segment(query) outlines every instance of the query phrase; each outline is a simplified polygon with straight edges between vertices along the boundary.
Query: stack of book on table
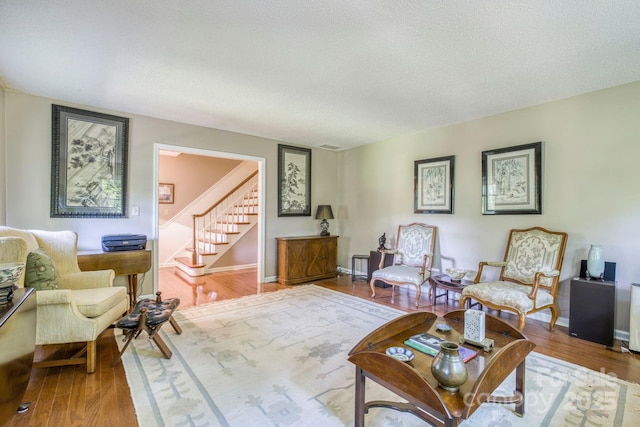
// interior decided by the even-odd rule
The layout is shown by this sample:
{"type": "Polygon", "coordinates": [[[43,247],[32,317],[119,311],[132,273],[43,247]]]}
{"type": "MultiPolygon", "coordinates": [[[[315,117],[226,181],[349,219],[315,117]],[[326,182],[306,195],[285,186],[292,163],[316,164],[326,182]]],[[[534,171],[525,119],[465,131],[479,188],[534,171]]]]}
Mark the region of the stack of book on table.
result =
{"type": "MultiPolygon", "coordinates": [[[[445,340],[425,332],[425,333],[416,334],[405,341],[405,344],[415,349],[427,354],[435,357],[440,352],[440,343],[444,342],[445,340]]],[[[459,352],[465,363],[472,359],[477,355],[476,351],[465,347],[459,346],[459,352]]]]}

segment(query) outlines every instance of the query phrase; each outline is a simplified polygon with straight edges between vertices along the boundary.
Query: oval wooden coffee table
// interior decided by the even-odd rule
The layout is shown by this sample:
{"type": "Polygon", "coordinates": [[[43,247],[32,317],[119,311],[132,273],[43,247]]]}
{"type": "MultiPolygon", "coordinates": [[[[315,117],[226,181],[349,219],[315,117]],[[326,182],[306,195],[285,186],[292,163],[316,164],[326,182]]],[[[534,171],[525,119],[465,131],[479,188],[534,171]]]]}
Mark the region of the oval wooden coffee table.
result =
{"type": "Polygon", "coordinates": [[[414,350],[415,358],[409,362],[402,362],[386,354],[386,349],[390,347],[405,346],[404,342],[411,336],[423,332],[454,342],[464,333],[464,310],[455,310],[441,317],[429,312],[416,312],[401,316],[376,329],[360,341],[350,352],[348,360],[356,366],[355,389],[355,427],[364,427],[365,415],[371,407],[384,407],[411,413],[425,421],[435,425],[453,427],[469,417],[485,402],[508,403],[515,404],[516,413],[523,415],[525,406],[525,358],[536,346],[514,327],[491,315],[485,315],[486,337],[494,340],[495,346],[491,352],[484,352],[481,348],[471,347],[479,353],[467,363],[468,379],[457,392],[449,392],[438,386],[438,382],[433,376],[430,369],[433,356],[414,350]],[[365,382],[367,378],[394,392],[408,402],[376,401],[365,402],[365,382]],[[514,396],[492,396],[493,391],[515,370],[516,374],[514,396]],[[436,325],[445,323],[451,327],[450,332],[439,332],[436,325]]]}

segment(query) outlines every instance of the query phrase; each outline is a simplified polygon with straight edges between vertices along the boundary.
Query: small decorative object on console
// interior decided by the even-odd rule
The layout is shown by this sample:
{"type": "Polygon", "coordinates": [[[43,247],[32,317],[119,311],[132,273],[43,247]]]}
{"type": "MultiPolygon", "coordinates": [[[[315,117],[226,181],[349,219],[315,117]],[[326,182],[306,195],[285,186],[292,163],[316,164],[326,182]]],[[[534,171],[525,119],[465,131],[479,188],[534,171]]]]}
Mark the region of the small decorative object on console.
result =
{"type": "Polygon", "coordinates": [[[482,311],[473,309],[465,310],[464,327],[464,335],[459,338],[460,343],[469,343],[483,348],[486,353],[493,349],[494,341],[485,337],[485,313],[482,311]]]}
{"type": "Polygon", "coordinates": [[[451,331],[451,327],[448,324],[444,323],[438,323],[440,324],[436,324],[436,331],[446,332],[450,332],[451,331]]]}
{"type": "Polygon", "coordinates": [[[449,392],[457,392],[461,386],[467,381],[468,377],[467,369],[464,361],[459,351],[460,346],[454,342],[445,341],[440,344],[441,349],[432,362],[431,367],[431,371],[439,386],[449,392]]]}
{"type": "Polygon", "coordinates": [[[376,249],[379,251],[383,251],[387,249],[385,246],[386,240],[386,233],[382,233],[384,234],[380,236],[378,240],[379,244],[379,247],[376,249]]]}
{"type": "Polygon", "coordinates": [[[386,349],[386,354],[400,361],[404,362],[408,362],[414,359],[414,353],[410,350],[406,348],[402,347],[390,347],[386,349]]]}
{"type": "Polygon", "coordinates": [[[589,249],[587,261],[587,275],[594,279],[603,280],[605,267],[605,263],[604,258],[603,251],[601,246],[597,244],[592,244],[589,249]]]}

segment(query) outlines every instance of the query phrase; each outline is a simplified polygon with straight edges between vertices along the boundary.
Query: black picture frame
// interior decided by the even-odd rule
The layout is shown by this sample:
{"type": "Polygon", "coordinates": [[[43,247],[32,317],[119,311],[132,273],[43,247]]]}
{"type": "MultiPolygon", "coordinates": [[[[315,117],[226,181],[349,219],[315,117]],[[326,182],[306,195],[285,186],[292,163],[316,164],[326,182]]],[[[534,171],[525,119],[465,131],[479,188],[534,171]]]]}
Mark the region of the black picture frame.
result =
{"type": "Polygon", "coordinates": [[[454,202],[454,175],[455,155],[430,159],[418,160],[414,162],[414,213],[427,214],[453,214],[454,202]]]}
{"type": "Polygon", "coordinates": [[[52,147],[51,196],[50,217],[55,218],[127,218],[128,133],[129,127],[129,118],[121,117],[52,104],[52,147]]]}
{"type": "Polygon", "coordinates": [[[311,216],[311,149],[279,144],[278,147],[278,217],[297,216],[311,216]]]}
{"type": "Polygon", "coordinates": [[[527,144],[492,150],[482,151],[482,215],[517,214],[542,214],[542,142],[536,142],[527,144]]]}

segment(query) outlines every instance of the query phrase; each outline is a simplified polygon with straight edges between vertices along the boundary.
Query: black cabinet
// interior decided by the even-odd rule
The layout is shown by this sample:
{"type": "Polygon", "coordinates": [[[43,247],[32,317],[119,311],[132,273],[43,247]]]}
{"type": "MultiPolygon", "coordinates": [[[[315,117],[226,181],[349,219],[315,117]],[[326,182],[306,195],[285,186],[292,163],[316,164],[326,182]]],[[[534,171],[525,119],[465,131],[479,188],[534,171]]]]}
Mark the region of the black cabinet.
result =
{"type": "MultiPolygon", "coordinates": [[[[369,262],[368,276],[367,281],[370,282],[373,272],[379,269],[380,259],[383,253],[376,251],[370,251],[369,262]]],[[[391,266],[393,262],[393,254],[386,254],[383,267],[391,266]]],[[[385,288],[392,286],[381,281],[376,281],[374,286],[385,288]]]]}
{"type": "Polygon", "coordinates": [[[571,280],[570,297],[569,335],[608,346],[613,346],[614,342],[615,316],[615,282],[612,282],[575,278],[571,280]]]}

